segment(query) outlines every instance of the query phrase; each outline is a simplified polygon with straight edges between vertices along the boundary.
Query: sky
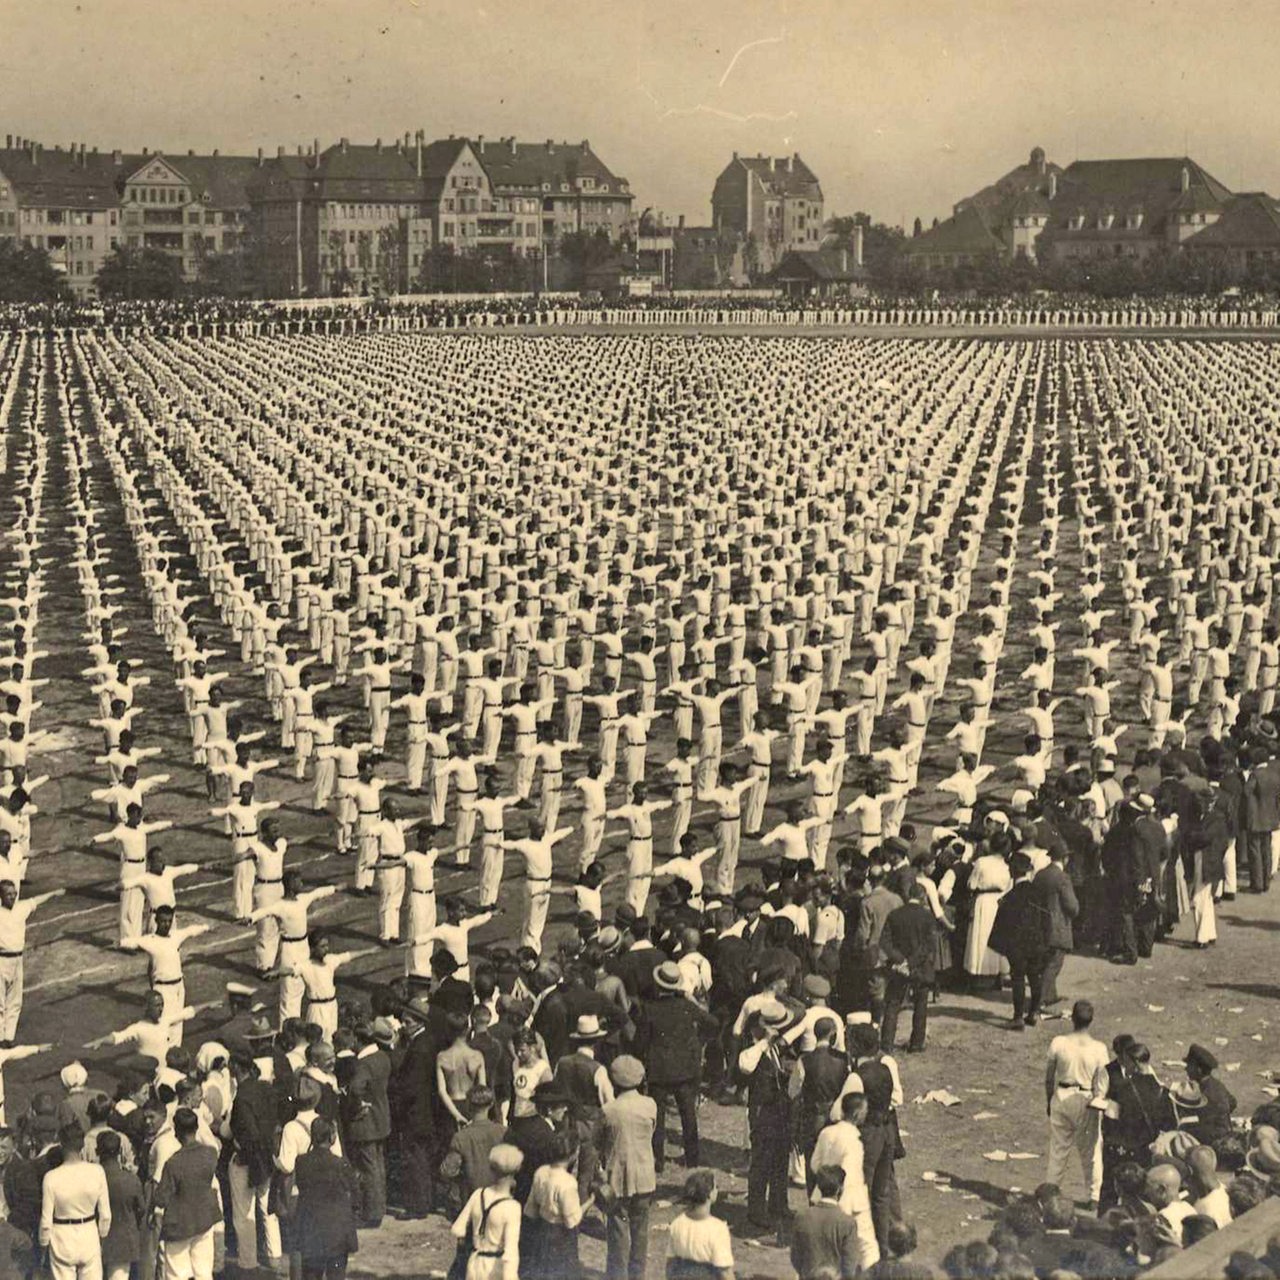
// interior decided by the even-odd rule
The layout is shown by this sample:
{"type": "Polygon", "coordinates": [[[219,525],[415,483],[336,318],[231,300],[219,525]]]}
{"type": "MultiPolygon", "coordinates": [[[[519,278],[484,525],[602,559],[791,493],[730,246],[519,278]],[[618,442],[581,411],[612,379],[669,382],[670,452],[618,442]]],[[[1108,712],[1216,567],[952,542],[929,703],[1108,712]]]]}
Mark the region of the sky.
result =
{"type": "Polygon", "coordinates": [[[1280,115],[1280,0],[1069,0],[537,0],[49,0],[23,5],[9,0],[0,47],[0,130],[52,144],[82,142],[100,149],[239,152],[400,136],[404,133],[589,141],[606,164],[630,182],[637,206],[709,223],[711,188],[732,154],[801,155],[821,179],[828,215],[865,211],[894,226],[948,214],[954,202],[1024,161],[1037,144],[1059,165],[1082,158],[1189,154],[1231,189],[1280,191],[1280,158],[1272,124],[1280,115]]]}

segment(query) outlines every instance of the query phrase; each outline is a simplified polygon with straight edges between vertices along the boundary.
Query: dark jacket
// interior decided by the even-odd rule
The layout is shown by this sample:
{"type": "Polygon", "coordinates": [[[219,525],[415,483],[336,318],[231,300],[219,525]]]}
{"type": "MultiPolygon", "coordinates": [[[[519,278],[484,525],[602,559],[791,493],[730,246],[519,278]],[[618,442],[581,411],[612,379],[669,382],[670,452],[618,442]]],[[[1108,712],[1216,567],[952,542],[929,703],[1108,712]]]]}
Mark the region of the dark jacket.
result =
{"type": "Polygon", "coordinates": [[[645,1063],[647,1077],[651,1085],[672,1085],[700,1080],[703,1042],[716,1034],[718,1027],[717,1021],[684,995],[669,992],[643,1002],[636,1020],[636,1035],[632,1051],[645,1063]]]}
{"type": "Polygon", "coordinates": [[[880,937],[880,949],[891,966],[896,966],[906,961],[911,980],[932,984],[936,976],[937,950],[936,923],[931,911],[920,902],[909,902],[892,910],[886,919],[880,937]]]}
{"type": "Polygon", "coordinates": [[[1046,954],[1045,923],[1033,881],[1021,880],[1015,884],[1000,901],[988,943],[989,947],[1016,965],[1021,966],[1046,954]]]}
{"type": "Polygon", "coordinates": [[[260,1187],[269,1183],[273,1168],[273,1159],[277,1146],[277,1096],[270,1085],[256,1078],[247,1078],[239,1083],[230,1114],[230,1128],[239,1158],[248,1168],[251,1186],[260,1187]]]}
{"type": "Polygon", "coordinates": [[[353,1204],[357,1188],[357,1175],[349,1162],[326,1149],[313,1149],[298,1158],[295,1168],[295,1180],[298,1193],[296,1227],[303,1261],[309,1263],[344,1257],[359,1248],[353,1204]]]}
{"type": "Polygon", "coordinates": [[[111,1213],[111,1228],[101,1247],[104,1270],[125,1266],[141,1259],[142,1233],[146,1217],[146,1207],[141,1182],[133,1172],[121,1168],[118,1162],[110,1161],[102,1166],[107,1180],[111,1213]]]}
{"type": "Polygon", "coordinates": [[[1032,882],[1034,892],[1032,900],[1041,911],[1045,945],[1049,949],[1073,950],[1074,942],[1072,923],[1079,913],[1079,903],[1069,876],[1058,864],[1052,863],[1036,874],[1032,882]]]}
{"type": "Polygon", "coordinates": [[[380,1050],[361,1056],[357,1056],[347,1091],[347,1113],[346,1136],[353,1143],[384,1141],[390,1135],[390,1112],[387,1088],[391,1069],[390,1057],[380,1050]]]}
{"type": "Polygon", "coordinates": [[[803,1144],[813,1141],[827,1122],[829,1110],[839,1095],[849,1074],[848,1061],[844,1054],[824,1045],[802,1056],[803,1080],[800,1091],[797,1130],[799,1139],[803,1144]]]}
{"type": "Polygon", "coordinates": [[[820,1202],[805,1209],[796,1216],[791,1228],[792,1236],[790,1255],[791,1266],[800,1280],[836,1280],[850,1280],[858,1273],[858,1244],[856,1227],[853,1217],[834,1204],[820,1202]]]}
{"type": "Polygon", "coordinates": [[[429,1136],[435,1130],[435,1084],[436,1062],[439,1050],[428,1031],[423,1030],[409,1040],[395,1077],[394,1086],[397,1129],[411,1137],[420,1138],[429,1136]]]}
{"type": "Polygon", "coordinates": [[[507,1130],[504,1141],[519,1148],[525,1157],[516,1178],[513,1193],[522,1204],[528,1198],[534,1174],[538,1168],[549,1162],[556,1147],[556,1128],[541,1114],[514,1118],[507,1130]]]}
{"type": "Polygon", "coordinates": [[[569,1051],[569,1035],[571,1028],[564,988],[556,988],[544,996],[533,1019],[532,1027],[542,1038],[547,1051],[548,1060],[553,1063],[569,1051]]]}
{"type": "Polygon", "coordinates": [[[155,1203],[165,1209],[160,1236],[165,1240],[182,1240],[201,1235],[223,1218],[214,1186],[217,1171],[218,1153],[201,1143],[191,1142],[176,1152],[165,1164],[155,1196],[155,1203]]]}
{"type": "Polygon", "coordinates": [[[1280,828],[1280,762],[1272,760],[1251,770],[1244,783],[1244,825],[1247,830],[1257,832],[1269,832],[1280,828]]]}

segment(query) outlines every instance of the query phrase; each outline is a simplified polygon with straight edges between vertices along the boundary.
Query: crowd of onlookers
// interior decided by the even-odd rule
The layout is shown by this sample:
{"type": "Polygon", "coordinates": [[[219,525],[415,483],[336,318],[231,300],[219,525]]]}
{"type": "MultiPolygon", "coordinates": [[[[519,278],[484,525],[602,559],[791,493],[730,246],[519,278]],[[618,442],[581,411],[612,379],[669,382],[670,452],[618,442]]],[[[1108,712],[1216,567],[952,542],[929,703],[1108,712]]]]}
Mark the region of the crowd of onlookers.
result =
{"type": "Polygon", "coordinates": [[[147,329],[176,335],[201,336],[223,332],[355,332],[397,321],[415,328],[489,327],[545,324],[726,323],[873,325],[1092,326],[1129,328],[1273,327],[1278,315],[1274,298],[1258,296],[1180,296],[1107,299],[1072,293],[1021,295],[998,297],[933,292],[916,295],[766,296],[757,290],[744,295],[703,293],[601,298],[600,294],[535,294],[418,298],[342,298],[298,302],[224,298],[157,301],[68,300],[0,305],[0,329],[41,331],[57,329],[147,329]]]}

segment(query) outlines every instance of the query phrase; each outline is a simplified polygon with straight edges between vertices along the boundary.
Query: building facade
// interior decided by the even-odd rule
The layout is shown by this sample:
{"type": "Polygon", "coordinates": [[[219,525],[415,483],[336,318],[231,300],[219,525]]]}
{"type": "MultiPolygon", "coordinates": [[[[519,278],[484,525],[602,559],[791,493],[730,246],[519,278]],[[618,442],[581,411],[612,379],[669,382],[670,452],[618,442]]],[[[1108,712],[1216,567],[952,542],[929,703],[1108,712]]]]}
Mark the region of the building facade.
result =
{"type": "Polygon", "coordinates": [[[823,198],[819,181],[797,153],[787,157],[741,157],[737,152],[716,180],[712,195],[713,226],[718,233],[738,236],[749,245],[757,272],[771,272],[788,250],[817,248],[822,240],[824,216],[823,198]]]}
{"type": "Polygon", "coordinates": [[[421,130],[390,145],[355,146],[346,139],[322,152],[315,144],[306,155],[280,155],[262,163],[247,184],[255,231],[261,246],[264,290],[273,296],[324,296],[340,292],[408,291],[422,275],[427,256],[437,246],[457,255],[545,258],[566,234],[602,230],[616,243],[630,230],[632,196],[627,181],[612,174],[586,143],[525,144],[511,138],[493,140],[452,137],[428,142],[421,130]]]}
{"type": "MultiPolygon", "coordinates": [[[[1028,160],[984,189],[955,203],[952,216],[904,245],[906,257],[925,269],[974,265],[985,260],[1078,261],[1124,258],[1141,260],[1153,254],[1193,247],[1240,199],[1190,157],[1175,157],[1076,161],[1065,168],[1047,162],[1044,151],[1037,146],[1028,160]]],[[[1237,236],[1248,226],[1267,233],[1269,219],[1255,214],[1233,218],[1237,236]]]]}

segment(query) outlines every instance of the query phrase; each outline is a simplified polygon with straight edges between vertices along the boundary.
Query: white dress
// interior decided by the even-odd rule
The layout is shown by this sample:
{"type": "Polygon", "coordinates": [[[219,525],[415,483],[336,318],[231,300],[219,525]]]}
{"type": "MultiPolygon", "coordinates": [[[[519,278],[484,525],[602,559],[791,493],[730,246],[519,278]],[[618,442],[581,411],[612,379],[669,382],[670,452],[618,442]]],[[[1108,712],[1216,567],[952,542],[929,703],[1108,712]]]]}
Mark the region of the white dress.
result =
{"type": "Polygon", "coordinates": [[[1004,858],[994,855],[983,855],[975,860],[970,874],[969,887],[974,895],[972,919],[965,947],[964,967],[967,974],[988,978],[1008,973],[1007,961],[987,945],[994,924],[1000,900],[1012,885],[1010,872],[1004,858]]]}

